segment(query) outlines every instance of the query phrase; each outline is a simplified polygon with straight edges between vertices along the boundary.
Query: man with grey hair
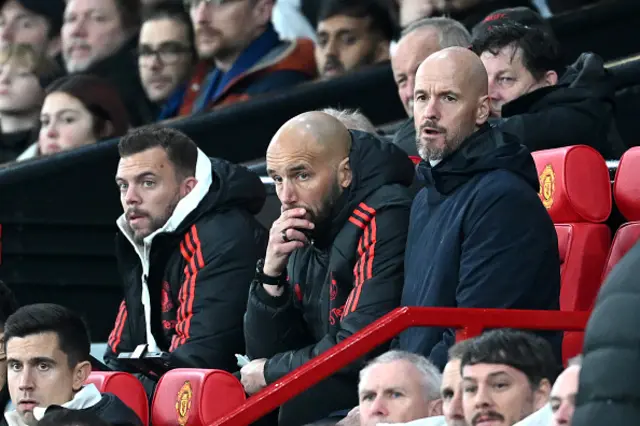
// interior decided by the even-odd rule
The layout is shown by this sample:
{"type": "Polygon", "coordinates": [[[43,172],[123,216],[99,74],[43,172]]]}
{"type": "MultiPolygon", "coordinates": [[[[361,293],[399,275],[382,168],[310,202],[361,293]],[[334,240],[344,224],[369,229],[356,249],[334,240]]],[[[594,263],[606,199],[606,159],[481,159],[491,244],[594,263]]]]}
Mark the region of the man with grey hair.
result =
{"type": "Polygon", "coordinates": [[[393,141],[410,155],[418,155],[415,146],[415,132],[413,118],[413,105],[415,78],[418,67],[428,56],[442,49],[455,46],[468,47],[471,42],[471,36],[467,29],[459,22],[449,18],[437,17],[420,19],[409,26],[404,30],[393,55],[391,61],[394,78],[397,85],[400,99],[409,118],[399,129],[395,135],[393,141]]]}
{"type": "Polygon", "coordinates": [[[326,108],[321,111],[332,116],[342,122],[348,129],[361,131],[372,134],[377,134],[377,130],[371,121],[362,113],[357,109],[354,110],[350,109],[344,109],[326,108]]]}
{"type": "Polygon", "coordinates": [[[360,416],[360,426],[374,426],[380,423],[401,423],[442,414],[442,401],[440,397],[440,389],[442,378],[440,371],[429,361],[423,356],[399,350],[392,350],[381,355],[370,362],[360,373],[360,379],[358,388],[360,416]]]}

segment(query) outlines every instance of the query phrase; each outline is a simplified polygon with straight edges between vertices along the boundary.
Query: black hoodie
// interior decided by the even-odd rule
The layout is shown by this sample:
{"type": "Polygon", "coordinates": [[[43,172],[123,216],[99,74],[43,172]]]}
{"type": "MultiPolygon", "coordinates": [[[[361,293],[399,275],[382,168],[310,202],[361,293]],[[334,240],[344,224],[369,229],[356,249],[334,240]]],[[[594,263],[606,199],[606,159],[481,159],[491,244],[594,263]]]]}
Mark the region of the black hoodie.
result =
{"type": "MultiPolygon", "coordinates": [[[[412,163],[402,150],[367,133],[351,131],[352,141],[350,160],[353,177],[350,187],[343,193],[326,222],[317,225],[313,244],[294,252],[289,259],[287,269],[289,285],[281,297],[275,298],[268,295],[260,283],[254,282],[251,287],[250,298],[245,321],[245,337],[249,358],[268,358],[265,368],[266,383],[273,382],[325,351],[377,319],[399,306],[404,276],[403,263],[411,200],[409,188],[413,181],[414,171],[412,163]]],[[[343,383],[343,391],[332,389],[323,394],[322,403],[299,411],[298,424],[316,420],[336,410],[357,404],[357,379],[358,363],[341,372],[348,377],[343,383]],[[340,396],[347,393],[348,399],[340,396]]]]}
{"type": "MultiPolygon", "coordinates": [[[[418,176],[426,185],[418,194],[412,206],[409,237],[405,257],[406,277],[401,305],[428,307],[499,308],[559,310],[560,270],[557,236],[550,217],[538,197],[539,182],[534,161],[527,149],[510,136],[485,124],[481,129],[465,141],[457,151],[433,167],[423,161],[418,167],[418,176]]],[[[452,330],[432,327],[407,329],[400,337],[400,348],[427,356],[441,369],[446,364],[448,348],[456,341],[452,330]]],[[[558,357],[560,350],[556,334],[552,338],[558,357]]]]}
{"type": "MultiPolygon", "coordinates": [[[[211,159],[211,173],[205,166],[196,168],[212,177],[211,187],[196,206],[188,206],[189,212],[172,232],[163,231],[154,236],[149,251],[147,267],[143,266],[142,259],[127,235],[120,231],[116,239],[116,252],[123,282],[125,296],[108,342],[105,360],[110,367],[122,371],[128,371],[116,361],[117,353],[133,351],[138,344],[147,343],[145,327],[146,321],[142,301],[142,276],[146,280],[149,291],[151,332],[159,348],[164,351],[171,351],[173,365],[236,371],[235,353],[245,352],[242,327],[250,281],[254,275],[256,261],[265,254],[267,232],[253,217],[262,207],[266,198],[265,190],[258,176],[245,168],[217,159],[211,159]]],[[[203,179],[197,170],[195,178],[203,179]]],[[[176,218],[180,204],[173,213],[176,218]]]]}

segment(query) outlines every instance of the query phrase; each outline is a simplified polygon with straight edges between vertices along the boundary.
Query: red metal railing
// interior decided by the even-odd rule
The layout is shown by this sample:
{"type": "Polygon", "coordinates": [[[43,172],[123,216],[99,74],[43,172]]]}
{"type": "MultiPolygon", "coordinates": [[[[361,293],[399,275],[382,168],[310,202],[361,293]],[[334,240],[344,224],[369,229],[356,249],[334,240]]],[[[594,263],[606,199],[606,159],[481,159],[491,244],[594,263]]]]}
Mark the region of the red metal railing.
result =
{"type": "Polygon", "coordinates": [[[465,339],[481,334],[483,330],[494,328],[510,328],[539,330],[584,331],[590,312],[572,312],[492,309],[432,308],[403,307],[395,310],[279,380],[248,399],[245,403],[227,415],[212,424],[216,426],[226,425],[231,426],[248,425],[270,412],[292,398],[349,364],[360,358],[381,344],[386,342],[408,328],[419,326],[432,326],[454,328],[458,329],[458,338],[465,339]]]}

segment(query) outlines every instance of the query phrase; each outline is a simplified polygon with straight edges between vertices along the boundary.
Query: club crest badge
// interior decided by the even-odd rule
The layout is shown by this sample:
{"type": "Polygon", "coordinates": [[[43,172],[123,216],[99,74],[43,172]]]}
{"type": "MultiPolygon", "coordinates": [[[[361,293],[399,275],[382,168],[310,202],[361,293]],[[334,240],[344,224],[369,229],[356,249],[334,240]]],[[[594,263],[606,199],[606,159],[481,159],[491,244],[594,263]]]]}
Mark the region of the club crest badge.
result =
{"type": "Polygon", "coordinates": [[[187,423],[190,414],[193,394],[192,387],[190,381],[185,381],[185,382],[178,392],[176,400],[176,410],[178,418],[178,424],[181,426],[185,426],[187,423]]]}
{"type": "Polygon", "coordinates": [[[550,209],[554,203],[555,183],[555,173],[551,164],[547,164],[543,170],[539,177],[540,185],[540,191],[539,195],[542,202],[546,209],[550,209]]]}

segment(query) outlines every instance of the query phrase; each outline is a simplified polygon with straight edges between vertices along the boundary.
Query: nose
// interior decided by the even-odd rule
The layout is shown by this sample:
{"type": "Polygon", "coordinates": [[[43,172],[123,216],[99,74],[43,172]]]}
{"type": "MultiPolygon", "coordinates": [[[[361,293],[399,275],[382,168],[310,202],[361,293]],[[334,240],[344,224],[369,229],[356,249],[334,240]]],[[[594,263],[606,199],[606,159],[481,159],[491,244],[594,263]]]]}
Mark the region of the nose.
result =
{"type": "Polygon", "coordinates": [[[86,25],[85,21],[82,17],[78,17],[76,20],[65,25],[70,25],[70,33],[72,37],[79,38],[84,38],[87,36],[86,29],[86,25]]]}
{"type": "Polygon", "coordinates": [[[325,45],[324,50],[326,56],[334,56],[337,58],[339,58],[336,38],[332,37],[328,37],[327,41],[325,45]]]}
{"type": "Polygon", "coordinates": [[[423,120],[427,119],[433,121],[438,121],[440,117],[439,109],[437,103],[436,97],[432,97],[426,104],[423,111],[422,118],[423,120]]]}
{"type": "Polygon", "coordinates": [[[140,204],[141,201],[139,195],[135,186],[134,185],[130,185],[127,189],[125,194],[124,197],[125,204],[131,206],[140,204]]]}
{"type": "Polygon", "coordinates": [[[10,83],[10,73],[8,69],[8,67],[4,67],[0,68],[0,83],[6,84],[10,83]]]}
{"type": "Polygon", "coordinates": [[[158,54],[154,54],[152,58],[151,59],[150,65],[149,65],[151,69],[157,71],[161,69],[162,69],[163,65],[160,59],[158,54]]]}
{"type": "Polygon", "coordinates": [[[278,189],[277,194],[280,200],[284,207],[287,207],[291,205],[295,205],[298,200],[297,191],[294,184],[288,180],[284,179],[278,189]]]}
{"type": "Polygon", "coordinates": [[[376,397],[371,406],[371,410],[370,411],[371,415],[380,418],[386,418],[388,415],[388,409],[385,401],[382,396],[376,397]]]}
{"type": "Polygon", "coordinates": [[[6,24],[5,26],[0,29],[0,39],[9,43],[13,42],[14,38],[14,34],[13,26],[10,24],[6,24]]]}
{"type": "Polygon", "coordinates": [[[553,416],[554,418],[555,425],[570,425],[572,418],[574,409],[573,406],[565,401],[560,406],[553,416]]]}
{"type": "Polygon", "coordinates": [[[34,388],[34,384],[32,370],[25,366],[20,374],[19,383],[19,390],[24,391],[32,390],[34,388]]]}
{"type": "Polygon", "coordinates": [[[455,392],[451,400],[450,405],[450,410],[452,418],[457,420],[464,419],[464,414],[462,402],[462,392],[455,392]]]}
{"type": "Polygon", "coordinates": [[[493,81],[489,81],[489,97],[491,101],[500,101],[502,98],[500,90],[497,83],[493,81]]]}
{"type": "Polygon", "coordinates": [[[482,408],[491,407],[493,404],[490,394],[486,386],[479,386],[477,392],[475,396],[475,408],[482,408]]]}
{"type": "Polygon", "coordinates": [[[207,2],[203,1],[199,1],[196,5],[192,6],[191,10],[192,14],[192,20],[197,24],[205,24],[209,21],[208,17],[208,13],[209,9],[207,2]]]}

